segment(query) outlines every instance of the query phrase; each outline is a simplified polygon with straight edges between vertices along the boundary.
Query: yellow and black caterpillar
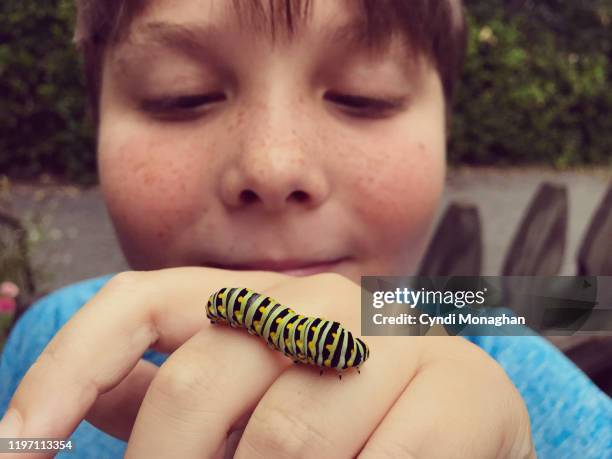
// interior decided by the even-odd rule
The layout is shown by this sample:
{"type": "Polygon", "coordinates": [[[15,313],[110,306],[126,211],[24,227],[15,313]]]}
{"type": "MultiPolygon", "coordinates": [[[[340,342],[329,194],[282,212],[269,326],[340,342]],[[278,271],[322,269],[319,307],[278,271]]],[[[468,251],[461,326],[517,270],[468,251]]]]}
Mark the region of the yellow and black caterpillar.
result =
{"type": "Polygon", "coordinates": [[[300,315],[269,297],[244,288],[223,288],[209,296],[206,311],[211,323],[224,323],[236,328],[245,328],[249,333],[257,335],[266,340],[268,346],[279,351],[292,358],[295,363],[307,363],[323,368],[331,368],[341,371],[350,368],[358,368],[369,356],[369,350],[364,341],[355,337],[339,323],[319,318],[313,318],[300,315]]]}

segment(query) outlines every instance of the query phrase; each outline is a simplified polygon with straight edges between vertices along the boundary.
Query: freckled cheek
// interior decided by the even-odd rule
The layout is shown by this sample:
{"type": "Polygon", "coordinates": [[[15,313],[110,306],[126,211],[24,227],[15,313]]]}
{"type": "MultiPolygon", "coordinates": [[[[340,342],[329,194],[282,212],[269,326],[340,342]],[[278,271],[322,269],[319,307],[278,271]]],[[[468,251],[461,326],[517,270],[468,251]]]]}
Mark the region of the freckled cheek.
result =
{"type": "Polygon", "coordinates": [[[432,152],[422,145],[417,145],[404,153],[388,157],[387,161],[372,168],[368,172],[359,182],[359,186],[355,190],[354,200],[359,217],[368,229],[371,239],[396,246],[405,245],[423,236],[435,214],[443,189],[445,171],[444,154],[432,152]]]}
{"type": "Polygon", "coordinates": [[[100,180],[110,213],[122,226],[138,231],[142,237],[155,234],[167,237],[191,224],[196,217],[207,207],[204,170],[197,160],[198,155],[187,152],[178,152],[161,144],[157,147],[135,142],[126,144],[113,148],[109,147],[100,152],[100,180]]]}

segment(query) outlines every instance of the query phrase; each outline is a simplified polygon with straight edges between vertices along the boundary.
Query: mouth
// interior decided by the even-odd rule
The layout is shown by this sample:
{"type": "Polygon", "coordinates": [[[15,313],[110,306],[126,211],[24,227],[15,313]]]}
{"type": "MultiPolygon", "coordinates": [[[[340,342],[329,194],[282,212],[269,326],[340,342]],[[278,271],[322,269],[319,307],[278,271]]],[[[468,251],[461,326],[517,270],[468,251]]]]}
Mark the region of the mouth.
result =
{"type": "Polygon", "coordinates": [[[272,271],[293,276],[303,276],[312,275],[325,272],[334,272],[340,264],[348,260],[348,256],[334,259],[321,261],[289,260],[262,260],[238,264],[221,264],[207,263],[206,266],[220,269],[235,270],[272,271]]]}

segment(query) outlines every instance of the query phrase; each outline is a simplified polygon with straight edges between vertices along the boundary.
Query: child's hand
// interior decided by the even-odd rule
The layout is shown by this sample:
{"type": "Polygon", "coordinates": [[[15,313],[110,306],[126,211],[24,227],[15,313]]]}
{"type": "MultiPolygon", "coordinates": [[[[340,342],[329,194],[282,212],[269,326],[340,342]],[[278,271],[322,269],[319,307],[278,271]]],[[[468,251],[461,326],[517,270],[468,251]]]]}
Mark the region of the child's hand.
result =
{"type": "Polygon", "coordinates": [[[268,350],[263,340],[227,327],[209,325],[204,307],[209,295],[221,287],[244,286],[265,293],[305,314],[337,320],[354,332],[359,332],[360,287],[339,275],[327,274],[295,279],[269,272],[237,272],[199,268],[177,268],[158,271],[121,274],[112,280],[60,330],[25,376],[9,406],[17,409],[25,423],[15,437],[68,437],[85,417],[104,431],[129,441],[126,457],[222,457],[228,432],[241,427],[253,412],[238,445],[235,457],[353,457],[361,453],[361,457],[534,457],[527,413],[522,399],[501,368],[481,350],[460,337],[367,337],[371,353],[360,374],[348,371],[340,382],[332,370],[321,378],[317,369],[294,365],[280,353],[268,350]],[[160,369],[139,358],[148,347],[172,354],[160,369]]]}

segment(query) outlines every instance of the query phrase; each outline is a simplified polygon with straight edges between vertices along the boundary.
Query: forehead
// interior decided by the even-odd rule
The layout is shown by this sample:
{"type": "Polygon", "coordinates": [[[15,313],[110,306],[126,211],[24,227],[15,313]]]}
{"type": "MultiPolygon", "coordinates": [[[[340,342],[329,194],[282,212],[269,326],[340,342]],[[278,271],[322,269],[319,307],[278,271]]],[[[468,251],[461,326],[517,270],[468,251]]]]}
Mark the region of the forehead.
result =
{"type": "Polygon", "coordinates": [[[141,13],[136,17],[133,25],[138,26],[144,22],[153,20],[163,22],[178,22],[195,21],[222,29],[232,29],[272,39],[290,39],[294,33],[308,25],[319,27],[351,23],[360,20],[357,1],[348,0],[201,0],[149,0],[141,13]]]}
{"type": "Polygon", "coordinates": [[[265,41],[273,45],[280,42],[287,43],[315,44],[324,47],[343,47],[354,51],[367,52],[372,58],[391,50],[412,62],[413,45],[405,36],[389,27],[385,30],[376,30],[357,0],[193,0],[189,1],[165,0],[152,0],[133,20],[123,44],[165,46],[173,48],[198,48],[203,42],[225,44],[229,41],[239,42],[242,38],[250,43],[265,41]]]}

